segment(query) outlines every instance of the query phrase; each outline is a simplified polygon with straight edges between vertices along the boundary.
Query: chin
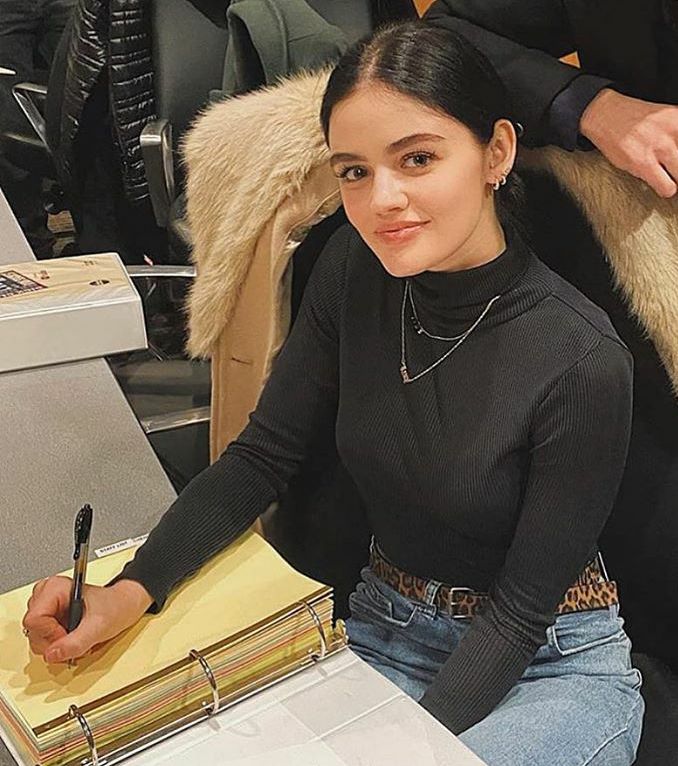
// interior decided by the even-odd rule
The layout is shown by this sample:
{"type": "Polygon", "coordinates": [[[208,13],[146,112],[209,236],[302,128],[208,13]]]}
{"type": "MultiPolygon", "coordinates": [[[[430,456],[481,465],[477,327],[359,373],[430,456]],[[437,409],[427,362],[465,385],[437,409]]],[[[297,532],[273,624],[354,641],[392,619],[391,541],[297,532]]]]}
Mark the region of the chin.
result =
{"type": "Polygon", "coordinates": [[[421,273],[422,269],[407,268],[404,264],[391,264],[387,266],[383,261],[382,263],[384,268],[390,276],[401,279],[415,276],[421,273]]]}
{"type": "Polygon", "coordinates": [[[409,254],[404,252],[395,255],[392,253],[379,253],[375,251],[376,256],[387,273],[396,278],[403,278],[412,277],[420,274],[430,268],[430,259],[424,259],[418,256],[414,253],[409,254]]]}

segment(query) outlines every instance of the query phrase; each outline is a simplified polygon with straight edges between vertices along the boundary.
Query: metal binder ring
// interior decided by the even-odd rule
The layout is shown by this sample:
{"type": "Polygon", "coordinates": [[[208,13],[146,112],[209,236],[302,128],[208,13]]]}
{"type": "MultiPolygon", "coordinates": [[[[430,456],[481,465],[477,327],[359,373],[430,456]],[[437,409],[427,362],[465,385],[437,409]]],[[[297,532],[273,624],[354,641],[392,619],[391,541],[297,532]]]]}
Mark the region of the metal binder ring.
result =
{"type": "Polygon", "coordinates": [[[327,655],[327,642],[321,621],[316,612],[306,601],[300,601],[300,603],[308,610],[319,633],[320,637],[320,654],[315,653],[311,654],[311,658],[315,661],[320,661],[327,655]]]}
{"type": "Polygon", "coordinates": [[[91,754],[91,762],[92,766],[99,766],[99,759],[96,745],[92,731],[84,715],[79,710],[77,706],[73,704],[69,708],[69,715],[77,720],[82,729],[91,754]]]}
{"type": "Polygon", "coordinates": [[[202,654],[193,648],[188,655],[199,662],[203,671],[206,676],[212,692],[213,701],[212,706],[202,703],[210,717],[218,712],[220,705],[220,699],[216,679],[210,666],[202,654]]]}

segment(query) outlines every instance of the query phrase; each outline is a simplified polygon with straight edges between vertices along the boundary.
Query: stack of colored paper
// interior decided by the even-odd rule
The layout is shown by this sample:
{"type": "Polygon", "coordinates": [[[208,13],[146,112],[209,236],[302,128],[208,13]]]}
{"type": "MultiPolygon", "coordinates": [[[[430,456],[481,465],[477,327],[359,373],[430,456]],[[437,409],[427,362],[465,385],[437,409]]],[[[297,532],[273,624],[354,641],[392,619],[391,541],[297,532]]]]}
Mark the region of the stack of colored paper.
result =
{"type": "MultiPolygon", "coordinates": [[[[340,649],[346,642],[342,626],[332,627],[332,590],[294,571],[259,535],[248,533],[175,591],[159,615],[146,615],[133,628],[77,661],[76,666],[50,665],[31,653],[20,626],[31,585],[0,596],[0,734],[21,763],[51,766],[81,763],[93,757],[85,732],[88,725],[98,756],[110,764],[205,717],[215,703],[211,682],[217,688],[220,706],[229,704],[295,672],[324,654],[340,649]]],[[[87,581],[105,585],[134,553],[126,550],[91,563],[87,581]]]]}

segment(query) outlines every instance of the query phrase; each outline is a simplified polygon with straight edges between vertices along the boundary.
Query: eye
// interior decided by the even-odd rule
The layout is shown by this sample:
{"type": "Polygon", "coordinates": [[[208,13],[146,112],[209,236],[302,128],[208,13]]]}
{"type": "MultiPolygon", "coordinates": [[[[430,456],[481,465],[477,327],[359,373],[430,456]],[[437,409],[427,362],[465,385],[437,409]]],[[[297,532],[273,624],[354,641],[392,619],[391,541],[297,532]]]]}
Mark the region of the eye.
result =
{"type": "Polygon", "coordinates": [[[358,181],[365,177],[367,175],[367,171],[362,166],[347,166],[349,167],[340,168],[336,175],[339,179],[350,183],[358,181]]]}
{"type": "Polygon", "coordinates": [[[411,168],[425,168],[435,159],[435,155],[430,152],[418,151],[406,155],[403,159],[403,164],[411,168]]]}

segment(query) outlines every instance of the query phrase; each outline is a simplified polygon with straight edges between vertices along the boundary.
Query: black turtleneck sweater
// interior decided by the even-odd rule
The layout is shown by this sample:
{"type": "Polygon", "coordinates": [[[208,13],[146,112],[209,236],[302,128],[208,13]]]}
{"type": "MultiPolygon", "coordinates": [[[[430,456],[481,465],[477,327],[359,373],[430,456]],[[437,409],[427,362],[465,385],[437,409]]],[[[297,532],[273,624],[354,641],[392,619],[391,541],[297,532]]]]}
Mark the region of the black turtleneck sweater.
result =
{"type": "MultiPolygon", "coordinates": [[[[613,504],[624,465],[630,426],[632,361],[604,313],[535,258],[514,234],[504,254],[484,266],[455,273],[423,273],[412,280],[414,302],[422,324],[431,334],[458,335],[476,320],[493,296],[501,295],[480,324],[449,358],[415,382],[404,384],[399,371],[404,280],[389,276],[353,228],[346,225],[332,237],[311,275],[299,315],[247,427],[216,462],[187,486],[121,575],[142,582],[160,609],[170,589],[249,527],[259,514],[284,493],[289,480],[321,435],[335,431],[339,454],[362,495],[373,533],[386,556],[404,571],[491,594],[486,610],[476,616],[423,699],[424,706],[456,733],[485,717],[514,686],[542,644],[562,595],[597,549],[597,539],[613,504]]],[[[442,356],[451,344],[415,333],[408,304],[405,314],[407,364],[411,377],[442,356]]]]}

